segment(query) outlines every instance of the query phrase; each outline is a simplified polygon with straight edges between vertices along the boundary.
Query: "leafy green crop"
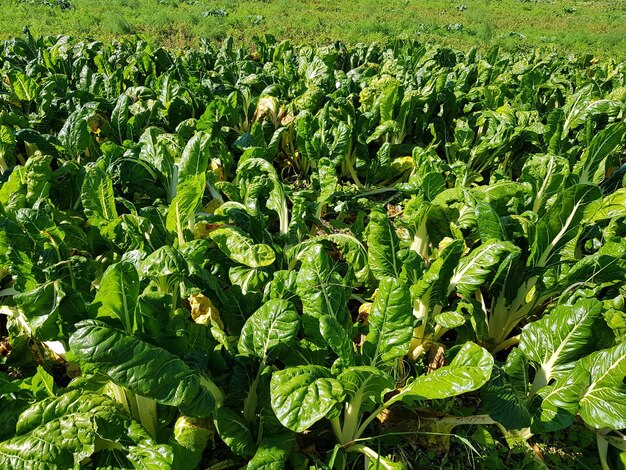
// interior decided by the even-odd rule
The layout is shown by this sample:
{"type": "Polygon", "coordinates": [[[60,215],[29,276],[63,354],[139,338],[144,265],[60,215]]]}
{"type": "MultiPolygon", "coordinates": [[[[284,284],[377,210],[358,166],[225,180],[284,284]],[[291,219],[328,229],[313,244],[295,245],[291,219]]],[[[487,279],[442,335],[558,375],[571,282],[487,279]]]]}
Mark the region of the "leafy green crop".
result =
{"type": "Polygon", "coordinates": [[[568,433],[590,433],[598,443],[600,466],[614,468],[626,458],[623,430],[626,426],[626,157],[626,66],[610,62],[593,64],[537,54],[509,55],[494,49],[483,55],[395,40],[383,45],[299,47],[267,37],[250,52],[227,40],[221,45],[175,52],[136,41],[113,44],[75,41],[66,37],[36,39],[28,34],[0,45],[0,468],[354,468],[413,468],[421,463],[406,447],[448,452],[455,426],[481,426],[473,437],[493,433],[514,452],[568,433]]]}

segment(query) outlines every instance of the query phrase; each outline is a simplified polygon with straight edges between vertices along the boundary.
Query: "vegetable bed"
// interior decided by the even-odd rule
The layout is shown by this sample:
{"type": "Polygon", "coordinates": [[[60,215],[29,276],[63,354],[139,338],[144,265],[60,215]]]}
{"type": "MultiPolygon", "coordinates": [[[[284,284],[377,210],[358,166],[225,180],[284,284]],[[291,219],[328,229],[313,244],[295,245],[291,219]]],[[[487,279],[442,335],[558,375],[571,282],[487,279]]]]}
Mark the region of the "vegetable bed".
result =
{"type": "Polygon", "coordinates": [[[408,41],[361,45],[295,46],[266,37],[248,51],[227,40],[221,45],[172,52],[137,40],[112,43],[80,42],[63,36],[34,39],[29,33],[0,45],[0,468],[308,469],[452,467],[545,466],[624,468],[626,453],[626,291],[626,64],[534,54],[513,55],[494,49],[483,55],[408,41]],[[567,436],[580,447],[554,451],[567,436]]]}

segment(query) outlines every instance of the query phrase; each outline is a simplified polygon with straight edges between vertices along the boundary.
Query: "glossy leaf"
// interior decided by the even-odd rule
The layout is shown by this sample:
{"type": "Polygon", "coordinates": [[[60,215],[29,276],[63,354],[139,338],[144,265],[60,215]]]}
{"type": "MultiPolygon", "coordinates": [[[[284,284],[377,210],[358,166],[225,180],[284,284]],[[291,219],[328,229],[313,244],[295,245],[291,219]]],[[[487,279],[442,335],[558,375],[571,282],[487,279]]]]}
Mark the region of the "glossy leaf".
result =
{"type": "Polygon", "coordinates": [[[323,418],[343,400],[344,392],[340,382],[333,377],[329,369],[319,366],[308,365],[304,366],[292,367],[274,372],[271,381],[271,406],[279,421],[286,427],[296,432],[301,432],[307,429],[316,422],[323,418]]]}
{"type": "Polygon", "coordinates": [[[122,331],[109,327],[100,321],[88,320],[78,324],[76,332],[70,338],[70,348],[80,361],[109,376],[112,381],[142,396],[153,398],[159,403],[178,407],[184,415],[194,417],[207,417],[213,410],[215,403],[212,395],[201,383],[200,377],[179,358],[173,355],[166,350],[143,341],[122,331]]]}
{"type": "Polygon", "coordinates": [[[270,246],[263,244],[257,244],[240,229],[233,227],[224,227],[215,230],[210,233],[210,237],[224,254],[234,261],[253,268],[268,266],[272,264],[275,260],[276,255],[270,246]]]}
{"type": "Polygon", "coordinates": [[[380,362],[388,362],[407,354],[413,333],[414,318],[412,314],[411,296],[407,287],[401,282],[392,278],[387,278],[382,280],[368,316],[369,332],[363,345],[363,353],[368,359],[371,365],[376,365],[380,362]]]}
{"type": "Polygon", "coordinates": [[[248,319],[242,329],[238,348],[240,353],[254,356],[265,361],[273,350],[282,345],[286,346],[293,343],[300,326],[300,320],[299,315],[292,303],[286,300],[278,299],[273,299],[267,302],[248,319]]]}
{"type": "Polygon", "coordinates": [[[468,342],[462,347],[449,365],[440,368],[429,374],[417,377],[414,381],[407,384],[399,394],[392,398],[393,402],[400,401],[406,398],[438,399],[448,398],[479,389],[485,384],[490,377],[494,361],[492,355],[482,348],[473,343],[468,342]]]}

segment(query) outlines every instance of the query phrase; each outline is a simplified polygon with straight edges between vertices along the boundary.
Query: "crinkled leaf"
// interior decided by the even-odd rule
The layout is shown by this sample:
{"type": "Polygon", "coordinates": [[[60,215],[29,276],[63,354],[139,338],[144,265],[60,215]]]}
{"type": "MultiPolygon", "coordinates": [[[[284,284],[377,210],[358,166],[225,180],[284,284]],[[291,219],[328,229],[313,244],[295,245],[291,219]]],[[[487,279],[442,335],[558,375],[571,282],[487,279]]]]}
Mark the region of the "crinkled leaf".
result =
{"type": "Polygon", "coordinates": [[[596,352],[588,356],[579,363],[575,368],[581,368],[589,374],[590,382],[580,396],[580,415],[586,423],[596,428],[607,427],[613,429],[619,429],[626,428],[626,388],[624,381],[626,374],[626,343],[622,343],[612,348],[596,352]]]}
{"type": "Polygon", "coordinates": [[[274,250],[269,246],[265,244],[257,244],[240,229],[235,227],[223,227],[210,232],[210,237],[217,245],[221,251],[234,261],[253,268],[268,266],[274,262],[276,256],[274,250]]]}
{"type": "Polygon", "coordinates": [[[429,374],[420,376],[403,388],[402,392],[393,398],[393,402],[408,398],[439,399],[448,398],[479,389],[485,384],[490,377],[494,361],[492,355],[483,348],[473,343],[469,342],[464,344],[450,364],[442,367],[429,374]]]}
{"type": "Polygon", "coordinates": [[[93,225],[99,226],[115,220],[119,217],[115,205],[112,179],[107,175],[103,160],[95,165],[87,168],[85,178],[82,186],[81,199],[86,216],[93,225]]]}
{"type": "Polygon", "coordinates": [[[96,438],[100,436],[114,440],[120,437],[125,427],[126,416],[109,397],[79,390],[73,390],[59,397],[52,397],[36,403],[22,413],[17,424],[16,435],[10,439],[0,443],[0,467],[9,469],[18,469],[47,468],[56,469],[77,468],[82,460],[92,455],[96,449],[96,438]]]}
{"type": "Polygon", "coordinates": [[[284,432],[279,434],[275,434],[271,436],[264,437],[260,443],[256,452],[252,459],[247,463],[246,470],[282,470],[287,467],[287,462],[292,451],[295,445],[295,436],[284,432]]]}
{"type": "Polygon", "coordinates": [[[380,362],[388,362],[407,354],[413,333],[414,318],[412,312],[411,296],[407,287],[401,282],[392,278],[385,278],[380,282],[378,291],[368,316],[369,332],[363,345],[363,353],[368,359],[371,365],[376,365],[380,362]]]}
{"type": "Polygon", "coordinates": [[[505,257],[513,253],[521,251],[513,243],[496,240],[492,240],[482,244],[477,248],[471,251],[469,255],[461,258],[450,281],[450,290],[456,289],[458,293],[466,297],[472,295],[497,269],[500,265],[500,261],[505,257]]]}
{"type": "Polygon", "coordinates": [[[89,364],[99,371],[108,375],[112,381],[142,396],[155,399],[158,403],[178,407],[184,415],[194,417],[206,417],[211,413],[215,405],[213,397],[206,388],[201,385],[200,377],[181,359],[162,348],[148,343],[120,330],[112,328],[97,320],[88,320],[77,324],[77,329],[69,341],[71,350],[81,362],[89,364]]]}
{"type": "Polygon", "coordinates": [[[298,312],[290,301],[279,299],[272,299],[259,308],[246,322],[242,329],[238,348],[240,353],[254,356],[262,360],[266,360],[274,349],[281,345],[288,345],[293,343],[300,326],[300,320],[298,312]]]}
{"type": "Polygon", "coordinates": [[[310,365],[293,367],[274,372],[271,381],[271,406],[280,422],[286,427],[296,432],[303,432],[316,422],[325,417],[344,397],[344,390],[339,381],[332,377],[331,371],[325,367],[310,365]]]}
{"type": "Polygon", "coordinates": [[[586,206],[593,201],[601,198],[601,191],[596,185],[586,184],[578,184],[568,188],[561,192],[549,211],[539,219],[536,228],[530,256],[528,262],[528,266],[544,267],[554,262],[560,249],[576,236],[580,228],[580,223],[583,219],[586,206]]]}
{"type": "Polygon", "coordinates": [[[531,418],[528,408],[528,364],[526,359],[519,349],[515,348],[510,352],[506,363],[501,367],[495,367],[491,377],[482,390],[481,396],[484,408],[492,418],[508,429],[520,429],[530,426],[531,418]]]}
{"type": "Polygon", "coordinates": [[[537,374],[544,384],[548,384],[553,376],[557,373],[572,368],[577,360],[589,353],[594,347],[594,327],[602,317],[602,303],[595,299],[580,299],[573,305],[559,304],[551,312],[540,319],[530,323],[523,328],[520,340],[519,347],[526,357],[535,363],[538,367],[537,374]]]}

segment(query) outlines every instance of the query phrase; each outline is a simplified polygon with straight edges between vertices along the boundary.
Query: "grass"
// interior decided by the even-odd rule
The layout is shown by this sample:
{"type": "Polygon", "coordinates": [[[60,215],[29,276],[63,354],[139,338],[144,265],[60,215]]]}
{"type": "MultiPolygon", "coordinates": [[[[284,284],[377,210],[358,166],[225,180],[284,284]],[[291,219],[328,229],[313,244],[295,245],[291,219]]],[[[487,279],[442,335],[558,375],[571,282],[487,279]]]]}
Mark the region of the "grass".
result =
{"type": "Polygon", "coordinates": [[[326,43],[337,40],[352,44],[386,39],[390,36],[406,36],[432,40],[465,50],[473,46],[484,49],[498,44],[509,49],[526,49],[535,48],[563,53],[592,54],[602,57],[626,58],[626,3],[622,0],[430,0],[351,0],[343,2],[332,0],[107,0],[4,0],[4,14],[0,19],[0,39],[21,34],[22,27],[27,25],[33,34],[53,35],[62,33],[83,38],[108,39],[119,36],[136,34],[171,47],[194,46],[202,36],[218,42],[229,35],[250,45],[254,36],[269,33],[280,39],[288,39],[300,43],[326,43]]]}

